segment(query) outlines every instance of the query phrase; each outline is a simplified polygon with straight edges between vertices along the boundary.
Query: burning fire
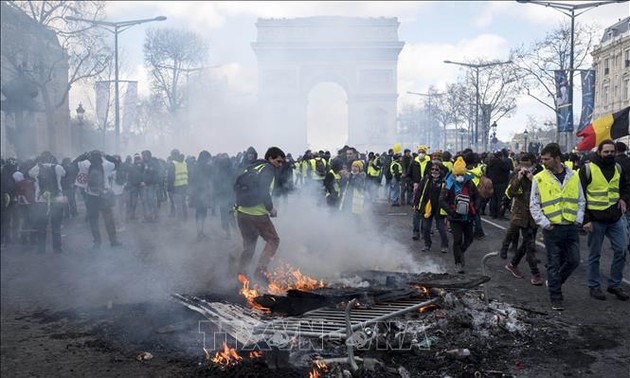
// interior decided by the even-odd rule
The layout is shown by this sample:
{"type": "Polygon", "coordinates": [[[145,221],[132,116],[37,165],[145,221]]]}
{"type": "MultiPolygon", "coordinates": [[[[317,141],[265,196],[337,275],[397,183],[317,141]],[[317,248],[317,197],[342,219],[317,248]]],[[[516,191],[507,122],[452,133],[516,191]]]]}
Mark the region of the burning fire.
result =
{"type": "Polygon", "coordinates": [[[309,372],[309,378],[318,378],[321,376],[320,375],[319,371],[326,372],[328,371],[328,367],[326,363],[319,359],[317,359],[312,361],[315,366],[312,371],[309,372]]]}
{"type": "Polygon", "coordinates": [[[262,357],[263,353],[260,351],[253,351],[249,353],[249,355],[250,359],[254,359],[262,357]]]}
{"type": "MultiPolygon", "coordinates": [[[[244,358],[239,355],[235,349],[231,348],[224,341],[223,346],[223,350],[216,353],[212,360],[213,363],[218,365],[222,367],[227,367],[235,365],[239,363],[244,358]]],[[[204,350],[208,356],[208,352],[204,349],[204,350]]]]}
{"type": "Polygon", "coordinates": [[[269,309],[260,305],[253,300],[262,294],[259,291],[257,285],[252,289],[249,288],[249,281],[246,276],[242,274],[238,274],[238,280],[244,286],[239,290],[240,294],[244,296],[247,300],[249,305],[254,308],[264,312],[270,312],[269,309]]]}
{"type": "Polygon", "coordinates": [[[269,274],[270,283],[268,289],[269,293],[278,295],[284,293],[288,290],[293,289],[308,291],[314,290],[320,288],[326,287],[326,284],[321,280],[317,280],[302,274],[299,269],[297,269],[286,263],[284,266],[280,266],[269,274]]]}
{"type": "Polygon", "coordinates": [[[422,294],[423,296],[427,297],[431,294],[430,293],[429,289],[423,286],[417,285],[412,285],[411,288],[419,290],[422,294]]]}
{"type": "MultiPolygon", "coordinates": [[[[304,275],[297,269],[287,264],[277,268],[266,276],[270,282],[265,292],[270,294],[279,295],[285,294],[287,290],[294,289],[308,291],[327,286],[321,279],[319,281],[304,275]]],[[[239,292],[247,299],[249,305],[253,308],[264,312],[269,313],[270,309],[260,305],[254,301],[255,298],[261,296],[263,293],[257,285],[250,289],[250,280],[244,274],[238,274],[238,280],[243,285],[239,292]]]]}
{"type": "Polygon", "coordinates": [[[439,308],[439,306],[432,304],[430,304],[430,305],[422,307],[419,308],[419,312],[423,313],[426,312],[439,308]]]}

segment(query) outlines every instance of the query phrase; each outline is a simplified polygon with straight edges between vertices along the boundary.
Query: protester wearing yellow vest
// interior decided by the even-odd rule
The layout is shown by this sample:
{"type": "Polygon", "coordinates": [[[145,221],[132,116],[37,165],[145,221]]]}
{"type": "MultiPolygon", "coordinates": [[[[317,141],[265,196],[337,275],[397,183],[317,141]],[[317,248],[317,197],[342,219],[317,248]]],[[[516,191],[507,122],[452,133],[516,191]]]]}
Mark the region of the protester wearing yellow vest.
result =
{"type": "Polygon", "coordinates": [[[392,175],[392,179],[390,182],[390,188],[389,199],[392,206],[400,206],[400,182],[402,175],[402,166],[400,162],[401,158],[401,155],[395,154],[391,163],[390,162],[389,170],[392,175]]]}
{"type": "Polygon", "coordinates": [[[379,156],[374,154],[373,152],[369,152],[368,156],[367,169],[367,180],[366,184],[367,194],[371,200],[375,200],[378,195],[378,190],[381,184],[382,176],[381,177],[382,170],[381,161],[379,156]]]}
{"type": "Polygon", "coordinates": [[[547,267],[548,287],[552,310],[564,310],[562,291],[562,285],[577,267],[580,261],[579,250],[579,226],[583,221],[586,202],[578,175],[561,162],[561,151],[559,145],[555,143],[550,143],[541,150],[541,161],[546,169],[535,175],[532,184],[530,203],[530,212],[537,225],[541,226],[547,255],[547,267]]]}
{"type": "Polygon", "coordinates": [[[270,147],[265,154],[264,159],[255,161],[252,165],[258,173],[257,188],[252,189],[257,192],[260,198],[257,204],[252,206],[245,206],[238,203],[238,194],[236,211],[237,221],[243,241],[243,251],[241,255],[239,268],[241,273],[246,273],[254,255],[258,237],[262,237],[266,243],[255,271],[255,278],[262,282],[268,280],[268,274],[267,269],[279,246],[279,236],[270,218],[278,215],[273,203],[271,194],[273,190],[276,172],[284,163],[286,156],[279,147],[270,147]]]}
{"type": "Polygon", "coordinates": [[[600,258],[604,238],[607,237],[611,243],[614,255],[607,284],[607,292],[615,295],[618,299],[626,301],[630,298],[621,287],[626,258],[627,239],[625,214],[630,189],[626,174],[615,161],[615,143],[611,140],[604,140],[598,145],[597,152],[585,166],[580,169],[579,176],[581,184],[584,189],[586,198],[586,207],[583,229],[588,232],[588,240],[589,254],[587,274],[588,280],[588,285],[591,297],[600,300],[607,299],[600,287],[600,258]]]}
{"type": "MultiPolygon", "coordinates": [[[[417,194],[414,199],[414,207],[422,219],[422,224],[424,247],[422,252],[430,252],[432,243],[431,234],[432,224],[434,219],[440,236],[441,242],[441,252],[446,254],[449,250],[449,246],[445,220],[447,214],[445,210],[440,208],[439,199],[444,182],[445,170],[440,162],[434,160],[430,170],[429,175],[425,176],[421,182],[417,194]]],[[[418,241],[418,235],[414,233],[413,239],[418,241]]]]}
{"type": "Polygon", "coordinates": [[[179,221],[184,221],[187,217],[187,207],[188,171],[186,162],[184,162],[184,155],[180,153],[176,148],[171,151],[171,165],[167,175],[168,181],[168,190],[171,197],[171,212],[172,216],[176,216],[179,221]]]}

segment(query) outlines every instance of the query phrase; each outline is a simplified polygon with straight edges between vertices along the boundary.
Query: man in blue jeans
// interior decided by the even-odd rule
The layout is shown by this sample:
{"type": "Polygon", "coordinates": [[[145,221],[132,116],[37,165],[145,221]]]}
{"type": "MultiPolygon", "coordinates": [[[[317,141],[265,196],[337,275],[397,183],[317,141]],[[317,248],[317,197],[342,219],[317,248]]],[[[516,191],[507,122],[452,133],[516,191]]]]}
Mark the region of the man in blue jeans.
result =
{"type": "Polygon", "coordinates": [[[549,143],[541,152],[541,160],[546,169],[533,176],[530,201],[530,212],[536,224],[541,228],[547,253],[547,271],[549,295],[552,309],[560,311],[564,309],[562,290],[562,285],[577,267],[580,261],[579,252],[579,226],[583,221],[586,202],[577,173],[565,166],[561,161],[561,151],[559,145],[555,143],[549,143]]]}
{"type": "Polygon", "coordinates": [[[615,295],[619,300],[626,301],[630,298],[623,290],[621,286],[626,258],[627,238],[627,228],[625,216],[630,188],[626,175],[619,164],[615,162],[615,143],[611,140],[604,140],[598,145],[597,152],[591,159],[579,172],[580,181],[587,201],[583,228],[588,234],[588,242],[589,252],[587,276],[590,296],[598,300],[605,300],[606,298],[600,287],[600,257],[605,236],[610,240],[614,254],[607,285],[607,292],[615,295]]]}

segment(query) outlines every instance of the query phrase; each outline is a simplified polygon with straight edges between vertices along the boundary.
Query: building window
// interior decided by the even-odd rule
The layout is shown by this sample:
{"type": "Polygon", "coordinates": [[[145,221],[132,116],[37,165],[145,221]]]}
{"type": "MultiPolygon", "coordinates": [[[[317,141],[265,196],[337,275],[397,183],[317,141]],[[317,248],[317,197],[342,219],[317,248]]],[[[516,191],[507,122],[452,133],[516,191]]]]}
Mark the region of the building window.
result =
{"type": "Polygon", "coordinates": [[[626,49],[624,53],[624,66],[625,68],[629,68],[630,66],[630,49],[626,49]]]}
{"type": "Polygon", "coordinates": [[[630,100],[630,77],[628,77],[624,79],[623,92],[623,100],[628,101],[626,100],[630,100]]]}
{"type": "Polygon", "coordinates": [[[608,75],[610,72],[610,59],[608,58],[607,57],[604,61],[603,70],[604,68],[604,75],[608,75]]]}
{"type": "Polygon", "coordinates": [[[607,108],[609,104],[609,85],[604,85],[602,91],[602,105],[604,109],[608,109],[607,108]]]}

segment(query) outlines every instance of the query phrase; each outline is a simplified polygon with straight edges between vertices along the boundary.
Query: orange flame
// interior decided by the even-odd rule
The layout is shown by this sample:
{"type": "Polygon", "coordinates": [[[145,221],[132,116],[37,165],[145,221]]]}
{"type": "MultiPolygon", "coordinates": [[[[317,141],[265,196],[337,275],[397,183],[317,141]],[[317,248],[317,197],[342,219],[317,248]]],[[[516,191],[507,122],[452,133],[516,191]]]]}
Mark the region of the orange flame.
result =
{"type": "Polygon", "coordinates": [[[253,351],[249,353],[249,355],[250,359],[254,359],[262,357],[263,353],[260,351],[253,351]]]}
{"type": "Polygon", "coordinates": [[[411,285],[411,288],[419,290],[423,296],[428,297],[430,294],[430,290],[427,288],[423,286],[419,285],[411,285]]]}
{"type": "Polygon", "coordinates": [[[249,281],[246,276],[242,274],[238,274],[238,280],[244,286],[239,290],[240,294],[244,296],[248,302],[250,306],[258,310],[265,312],[271,312],[268,308],[260,305],[253,300],[262,294],[259,291],[257,285],[252,289],[249,288],[249,281]]]}
{"type": "Polygon", "coordinates": [[[212,362],[222,367],[226,367],[235,365],[239,363],[244,358],[239,355],[235,349],[229,347],[227,343],[223,342],[223,350],[216,353],[213,359],[212,357],[212,362]]]}
{"type": "Polygon", "coordinates": [[[419,312],[423,313],[426,312],[439,308],[439,306],[432,304],[430,305],[429,305],[422,307],[419,308],[419,312]]]}
{"type": "Polygon", "coordinates": [[[320,377],[319,372],[315,369],[313,369],[309,374],[308,378],[318,378],[320,377]]]}
{"type": "Polygon", "coordinates": [[[272,294],[283,294],[290,289],[294,289],[306,291],[314,290],[320,288],[326,287],[326,284],[321,280],[317,280],[302,274],[299,269],[295,268],[288,264],[286,264],[277,268],[269,274],[270,283],[267,291],[272,294]]]}
{"type": "Polygon", "coordinates": [[[328,371],[328,365],[323,361],[319,359],[317,359],[312,361],[315,366],[318,370],[327,371],[328,371]]]}

